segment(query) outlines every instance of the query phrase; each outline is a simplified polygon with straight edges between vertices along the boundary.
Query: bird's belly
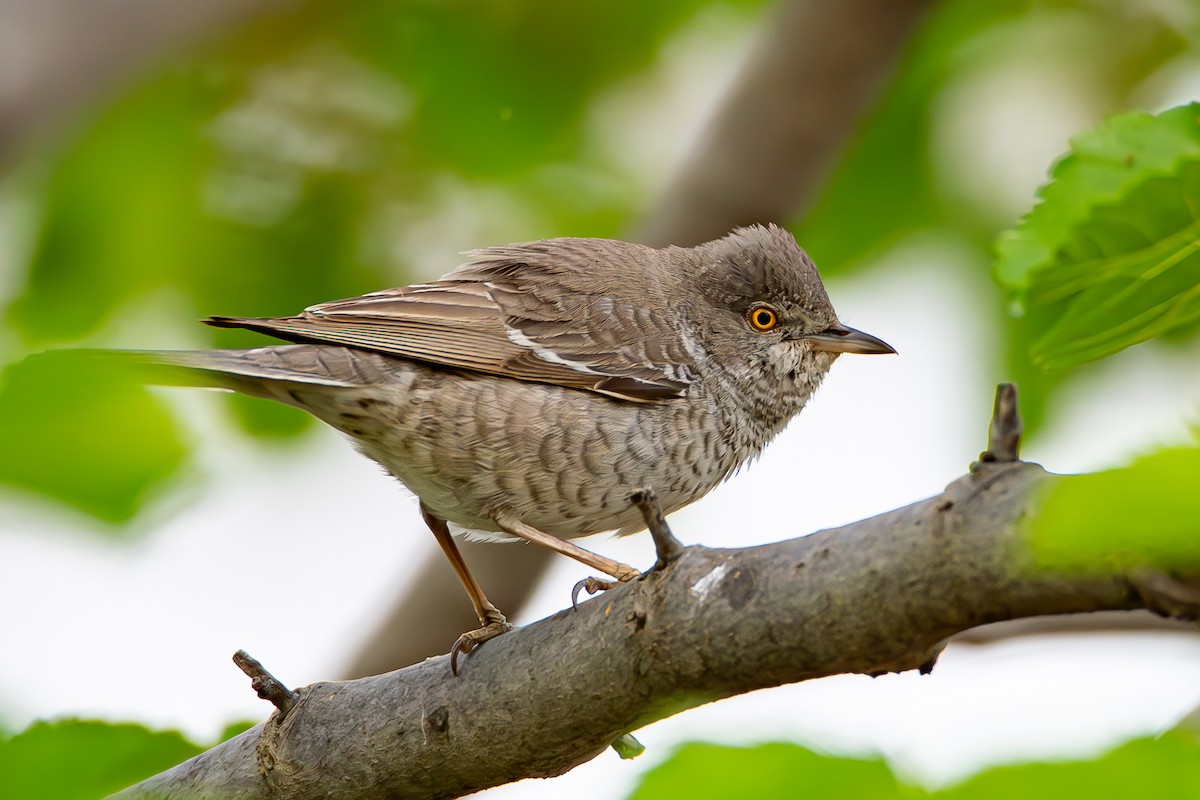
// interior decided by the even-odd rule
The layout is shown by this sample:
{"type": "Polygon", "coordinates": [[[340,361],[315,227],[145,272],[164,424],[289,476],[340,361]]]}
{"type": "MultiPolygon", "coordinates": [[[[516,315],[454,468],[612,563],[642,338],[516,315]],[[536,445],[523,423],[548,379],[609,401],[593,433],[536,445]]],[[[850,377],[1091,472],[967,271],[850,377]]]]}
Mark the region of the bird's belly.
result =
{"type": "Polygon", "coordinates": [[[721,434],[716,416],[697,403],[633,404],[557,386],[441,374],[433,381],[413,380],[403,386],[350,390],[345,404],[359,407],[363,398],[351,394],[370,391],[371,415],[335,415],[325,420],[352,436],[361,450],[405,484],[433,513],[468,531],[499,532],[494,516],[506,510],[536,528],[566,538],[616,530],[631,532],[644,527],[640,513],[628,500],[631,493],[642,487],[653,487],[667,513],[700,498],[720,482],[738,463],[721,434]]]}

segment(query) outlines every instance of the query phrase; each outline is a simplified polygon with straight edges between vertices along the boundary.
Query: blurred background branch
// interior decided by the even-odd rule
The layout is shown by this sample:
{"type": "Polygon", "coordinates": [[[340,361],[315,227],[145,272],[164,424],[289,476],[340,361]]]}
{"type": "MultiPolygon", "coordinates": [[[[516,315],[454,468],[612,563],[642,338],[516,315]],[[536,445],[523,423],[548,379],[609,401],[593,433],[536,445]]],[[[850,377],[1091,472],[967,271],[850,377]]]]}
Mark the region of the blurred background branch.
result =
{"type": "Polygon", "coordinates": [[[783,0],[766,15],[746,63],[663,195],[638,228],[635,239],[650,244],[687,246],[713,239],[736,226],[793,220],[813,200],[857,126],[877,100],[883,87],[894,79],[902,52],[930,3],[926,0],[849,0],[833,3],[816,0],[783,0]]]}

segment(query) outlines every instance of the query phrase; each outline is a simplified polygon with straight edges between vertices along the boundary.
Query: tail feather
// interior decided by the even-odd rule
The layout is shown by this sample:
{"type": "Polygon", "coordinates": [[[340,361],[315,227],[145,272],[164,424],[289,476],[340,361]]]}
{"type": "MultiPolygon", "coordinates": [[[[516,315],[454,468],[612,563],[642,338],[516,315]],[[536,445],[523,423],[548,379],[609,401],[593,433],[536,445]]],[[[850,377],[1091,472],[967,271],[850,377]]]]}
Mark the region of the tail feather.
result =
{"type": "Polygon", "coordinates": [[[89,355],[102,358],[119,368],[128,370],[141,381],[161,385],[219,388],[280,400],[280,383],[352,388],[366,386],[382,380],[389,366],[387,358],[376,354],[335,346],[315,345],[286,345],[282,346],[237,350],[228,349],[181,351],[91,351],[89,355]]]}

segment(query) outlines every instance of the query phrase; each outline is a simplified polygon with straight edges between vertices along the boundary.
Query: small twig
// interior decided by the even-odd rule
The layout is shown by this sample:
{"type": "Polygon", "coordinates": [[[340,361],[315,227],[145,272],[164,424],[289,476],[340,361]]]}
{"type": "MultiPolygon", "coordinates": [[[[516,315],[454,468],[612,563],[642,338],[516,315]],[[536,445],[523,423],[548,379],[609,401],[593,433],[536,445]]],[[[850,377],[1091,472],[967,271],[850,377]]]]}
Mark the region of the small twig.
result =
{"type": "Polygon", "coordinates": [[[1016,385],[1011,383],[1002,383],[997,386],[993,415],[989,431],[988,447],[979,457],[980,463],[1014,462],[1019,460],[1020,441],[1023,427],[1019,414],[1016,385]]]}
{"type": "Polygon", "coordinates": [[[260,698],[270,701],[281,713],[285,714],[297,704],[300,695],[287,687],[267,671],[260,662],[243,650],[238,650],[233,657],[234,663],[248,676],[252,679],[252,686],[260,698]]]}
{"type": "Polygon", "coordinates": [[[670,530],[657,499],[656,494],[652,488],[647,487],[634,492],[629,499],[642,513],[654,541],[658,558],[653,569],[662,569],[682,555],[685,548],[674,536],[670,530]]]}

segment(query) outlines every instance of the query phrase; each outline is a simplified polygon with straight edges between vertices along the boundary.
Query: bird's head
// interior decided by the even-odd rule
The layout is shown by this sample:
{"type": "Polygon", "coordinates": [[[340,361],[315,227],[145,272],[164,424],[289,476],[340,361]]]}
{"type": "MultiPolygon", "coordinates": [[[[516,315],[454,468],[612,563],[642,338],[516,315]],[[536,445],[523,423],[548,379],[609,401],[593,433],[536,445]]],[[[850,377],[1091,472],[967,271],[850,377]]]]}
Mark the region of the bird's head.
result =
{"type": "Polygon", "coordinates": [[[880,339],[840,323],[814,265],[789,232],[773,225],[740,228],[723,238],[696,248],[694,268],[684,279],[695,288],[680,294],[700,297],[689,313],[706,350],[727,371],[758,382],[764,380],[797,382],[807,395],[840,353],[879,354],[895,353],[894,349],[880,339]]]}

